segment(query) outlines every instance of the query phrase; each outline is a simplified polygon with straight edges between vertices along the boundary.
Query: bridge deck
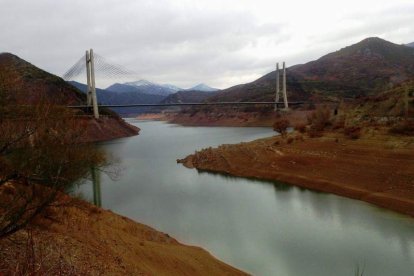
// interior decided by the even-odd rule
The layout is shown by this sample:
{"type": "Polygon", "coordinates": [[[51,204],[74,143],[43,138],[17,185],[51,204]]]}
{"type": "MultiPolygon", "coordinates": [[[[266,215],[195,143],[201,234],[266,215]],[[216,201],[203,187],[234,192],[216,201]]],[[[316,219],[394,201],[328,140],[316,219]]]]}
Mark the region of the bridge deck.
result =
{"type": "MultiPolygon", "coordinates": [[[[175,103],[153,104],[131,104],[109,105],[97,105],[100,107],[106,107],[110,108],[121,107],[155,107],[182,106],[198,106],[221,105],[274,105],[283,106],[285,102],[210,102],[208,103],[175,103]]],[[[73,105],[67,107],[72,108],[87,108],[92,106],[82,105],[73,105]]],[[[288,102],[289,106],[294,105],[300,105],[305,103],[301,102],[297,101],[298,102],[288,102]]]]}

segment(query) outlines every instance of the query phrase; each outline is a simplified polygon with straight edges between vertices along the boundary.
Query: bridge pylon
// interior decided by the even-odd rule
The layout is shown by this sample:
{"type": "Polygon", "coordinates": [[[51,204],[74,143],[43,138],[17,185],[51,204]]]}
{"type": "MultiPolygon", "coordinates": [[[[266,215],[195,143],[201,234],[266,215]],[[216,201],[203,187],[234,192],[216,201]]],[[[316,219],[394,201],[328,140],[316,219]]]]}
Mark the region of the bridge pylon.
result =
{"type": "Polygon", "coordinates": [[[89,49],[91,50],[86,50],[86,62],[87,84],[87,106],[93,106],[93,111],[95,119],[99,119],[99,112],[96,93],[95,80],[94,59],[93,49],[89,49]]]}
{"type": "MultiPolygon", "coordinates": [[[[276,83],[275,100],[274,111],[277,111],[278,109],[278,105],[277,103],[279,102],[280,96],[279,96],[281,92],[280,89],[280,83],[279,85],[280,79],[280,73],[279,64],[277,61],[276,66],[276,83]]],[[[284,109],[287,110],[288,108],[287,92],[286,83],[286,69],[285,62],[283,62],[282,73],[283,71],[282,84],[282,90],[284,102],[284,109]]]]}

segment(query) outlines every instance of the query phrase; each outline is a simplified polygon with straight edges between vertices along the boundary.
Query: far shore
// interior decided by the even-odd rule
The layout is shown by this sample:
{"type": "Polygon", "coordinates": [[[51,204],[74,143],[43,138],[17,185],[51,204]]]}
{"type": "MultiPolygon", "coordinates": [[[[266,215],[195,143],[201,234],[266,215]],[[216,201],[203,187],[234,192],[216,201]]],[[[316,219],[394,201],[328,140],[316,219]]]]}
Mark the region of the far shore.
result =
{"type": "Polygon", "coordinates": [[[284,139],[276,136],[251,142],[232,145],[223,145],[217,148],[210,148],[199,151],[179,161],[189,168],[228,174],[234,176],[247,177],[267,180],[280,181],[305,188],[334,194],[364,201],[414,217],[414,137],[400,137],[376,134],[367,135],[357,140],[353,140],[334,133],[328,134],[319,138],[310,138],[305,135],[295,133],[284,139]]]}
{"type": "MultiPolygon", "coordinates": [[[[164,121],[185,126],[213,126],[240,127],[271,127],[275,121],[276,115],[271,107],[266,107],[263,113],[259,112],[255,112],[231,111],[227,110],[222,112],[205,112],[201,111],[194,114],[188,113],[173,112],[155,113],[147,113],[138,115],[136,118],[142,120],[151,120],[164,121]]],[[[283,114],[293,124],[302,124],[306,122],[306,117],[312,111],[298,110],[291,110],[289,113],[283,114]]]]}

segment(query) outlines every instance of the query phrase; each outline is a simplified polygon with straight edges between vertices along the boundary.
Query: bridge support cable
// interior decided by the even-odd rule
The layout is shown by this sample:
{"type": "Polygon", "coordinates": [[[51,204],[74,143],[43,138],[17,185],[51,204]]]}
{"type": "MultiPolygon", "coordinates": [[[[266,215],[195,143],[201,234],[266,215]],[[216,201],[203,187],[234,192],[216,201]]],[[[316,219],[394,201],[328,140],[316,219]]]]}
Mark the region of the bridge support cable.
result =
{"type": "Polygon", "coordinates": [[[87,97],[87,101],[86,105],[89,107],[92,106],[94,115],[95,118],[99,118],[99,107],[97,99],[96,90],[96,74],[99,78],[112,79],[116,79],[118,82],[120,78],[121,79],[129,80],[136,79],[137,75],[135,72],[125,68],[123,66],[114,64],[110,62],[103,57],[95,53],[94,53],[92,49],[86,51],[85,55],[82,56],[62,77],[65,81],[73,80],[82,75],[86,74],[87,92],[86,90],[87,97]]]}
{"type": "Polygon", "coordinates": [[[63,74],[62,78],[67,81],[73,80],[73,79],[82,74],[86,71],[85,62],[85,55],[83,55],[78,61],[63,74]]]}

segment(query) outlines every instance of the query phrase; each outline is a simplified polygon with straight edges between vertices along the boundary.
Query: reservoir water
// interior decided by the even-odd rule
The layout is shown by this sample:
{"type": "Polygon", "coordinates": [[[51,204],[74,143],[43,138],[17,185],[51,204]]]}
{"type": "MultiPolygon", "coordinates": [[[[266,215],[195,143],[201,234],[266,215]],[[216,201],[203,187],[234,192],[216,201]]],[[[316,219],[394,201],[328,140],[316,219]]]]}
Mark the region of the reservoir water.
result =
{"type": "MultiPolygon", "coordinates": [[[[414,275],[414,219],[358,201],[333,195],[315,192],[280,183],[253,180],[199,172],[176,163],[176,158],[182,158],[200,149],[225,143],[236,143],[270,136],[276,134],[269,128],[195,127],[185,127],[158,122],[129,120],[142,129],[139,136],[115,140],[101,145],[118,160],[123,172],[115,182],[105,175],[101,175],[102,206],[106,208],[169,234],[183,243],[202,247],[221,260],[254,275],[274,275],[289,276],[304,275],[331,276],[354,275],[357,268],[365,270],[363,276],[405,276],[414,275]]],[[[84,185],[80,188],[87,197],[92,198],[92,185],[84,185]]]]}

